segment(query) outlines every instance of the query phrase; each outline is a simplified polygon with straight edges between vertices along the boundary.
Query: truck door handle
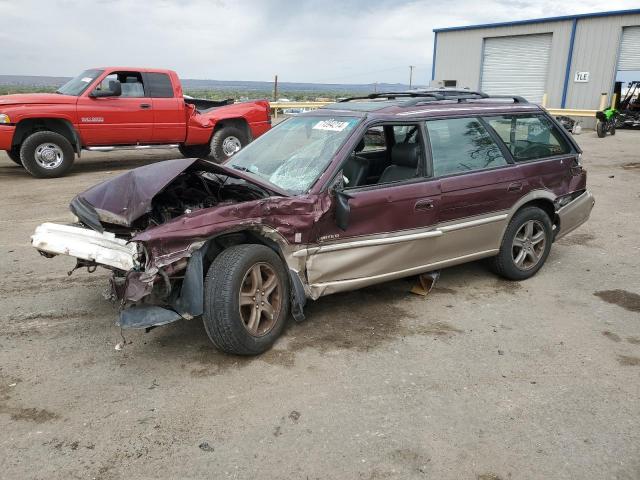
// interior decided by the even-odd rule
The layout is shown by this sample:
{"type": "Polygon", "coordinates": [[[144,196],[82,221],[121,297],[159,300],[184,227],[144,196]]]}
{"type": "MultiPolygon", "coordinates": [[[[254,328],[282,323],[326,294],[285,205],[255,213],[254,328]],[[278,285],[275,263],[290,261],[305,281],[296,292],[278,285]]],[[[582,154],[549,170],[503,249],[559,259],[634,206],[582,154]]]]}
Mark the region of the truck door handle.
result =
{"type": "Polygon", "coordinates": [[[508,189],[509,192],[518,192],[522,190],[523,186],[521,182],[516,182],[509,184],[508,189]]]}
{"type": "Polygon", "coordinates": [[[426,199],[428,200],[420,200],[415,203],[414,208],[415,211],[420,211],[429,210],[434,208],[434,202],[431,200],[426,199]]]}
{"type": "Polygon", "coordinates": [[[149,109],[151,108],[151,104],[145,103],[141,104],[140,103],[140,108],[143,109],[149,109]]]}

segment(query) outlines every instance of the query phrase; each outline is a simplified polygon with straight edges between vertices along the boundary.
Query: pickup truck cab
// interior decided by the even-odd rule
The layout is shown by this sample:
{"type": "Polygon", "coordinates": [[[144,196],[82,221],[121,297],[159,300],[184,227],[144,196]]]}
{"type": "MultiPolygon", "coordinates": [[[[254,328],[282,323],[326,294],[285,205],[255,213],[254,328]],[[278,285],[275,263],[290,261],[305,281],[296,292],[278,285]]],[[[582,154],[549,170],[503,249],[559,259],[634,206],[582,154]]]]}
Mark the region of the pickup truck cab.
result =
{"type": "Polygon", "coordinates": [[[21,94],[0,96],[0,150],[6,150],[10,158],[37,178],[49,178],[62,176],[69,170],[83,149],[105,151],[121,148],[148,148],[152,146],[175,146],[186,157],[209,157],[218,162],[225,160],[271,127],[270,106],[266,100],[235,103],[231,100],[222,102],[185,98],[179,78],[175,71],[121,67],[107,67],[86,70],[51,94],[21,94]]]}

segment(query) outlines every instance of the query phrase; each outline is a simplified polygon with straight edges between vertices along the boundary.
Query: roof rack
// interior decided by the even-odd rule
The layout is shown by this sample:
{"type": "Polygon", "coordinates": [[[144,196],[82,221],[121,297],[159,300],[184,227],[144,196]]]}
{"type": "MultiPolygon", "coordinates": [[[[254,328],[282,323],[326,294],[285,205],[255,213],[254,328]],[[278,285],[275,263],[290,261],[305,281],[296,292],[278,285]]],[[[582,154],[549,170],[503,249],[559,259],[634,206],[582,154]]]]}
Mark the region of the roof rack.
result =
{"type": "Polygon", "coordinates": [[[370,100],[382,98],[385,98],[389,100],[393,100],[397,98],[431,98],[441,100],[445,98],[444,96],[436,92],[408,92],[395,92],[373,93],[366,96],[350,97],[341,100],[337,103],[343,103],[355,100],[370,100]]]}
{"type": "Polygon", "coordinates": [[[509,99],[518,104],[528,104],[529,102],[521,96],[497,95],[489,95],[483,92],[463,89],[434,89],[432,90],[417,91],[389,92],[373,93],[365,96],[351,97],[340,100],[338,103],[343,103],[358,100],[370,100],[381,99],[394,100],[400,98],[410,100],[402,104],[408,106],[427,102],[448,100],[460,103],[470,100],[497,99],[509,99]]]}

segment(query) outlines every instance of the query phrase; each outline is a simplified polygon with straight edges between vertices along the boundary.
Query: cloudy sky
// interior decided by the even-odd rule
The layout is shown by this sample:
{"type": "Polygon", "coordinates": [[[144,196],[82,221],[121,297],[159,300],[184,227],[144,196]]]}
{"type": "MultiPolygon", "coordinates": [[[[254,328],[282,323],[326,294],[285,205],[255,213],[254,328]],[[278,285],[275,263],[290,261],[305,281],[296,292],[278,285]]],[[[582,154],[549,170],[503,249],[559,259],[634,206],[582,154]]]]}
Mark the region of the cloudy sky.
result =
{"type": "Polygon", "coordinates": [[[89,66],[124,65],[173,68],[183,77],[228,80],[271,80],[276,72],[282,81],[337,83],[408,82],[408,65],[416,65],[415,83],[427,83],[430,76],[433,36],[433,28],[524,19],[638,7],[638,0],[487,0],[322,0],[94,0],[0,0],[0,74],[49,75],[74,75],[89,66]]]}

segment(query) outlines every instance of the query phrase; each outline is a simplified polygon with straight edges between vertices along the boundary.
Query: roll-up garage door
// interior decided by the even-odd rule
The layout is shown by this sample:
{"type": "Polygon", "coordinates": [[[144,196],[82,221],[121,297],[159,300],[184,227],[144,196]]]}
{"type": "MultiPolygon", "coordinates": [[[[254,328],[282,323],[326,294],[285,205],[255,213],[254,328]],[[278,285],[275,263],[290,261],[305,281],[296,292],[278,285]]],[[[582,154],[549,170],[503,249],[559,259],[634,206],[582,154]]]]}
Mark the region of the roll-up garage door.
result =
{"type": "Polygon", "coordinates": [[[618,67],[618,71],[640,71],[640,27],[635,26],[633,27],[625,27],[623,30],[618,67]]]}
{"type": "Polygon", "coordinates": [[[526,35],[486,38],[484,44],[481,84],[481,90],[492,95],[518,95],[522,96],[531,102],[540,103],[545,92],[547,75],[552,39],[552,34],[537,34],[535,35],[526,35]]]}

